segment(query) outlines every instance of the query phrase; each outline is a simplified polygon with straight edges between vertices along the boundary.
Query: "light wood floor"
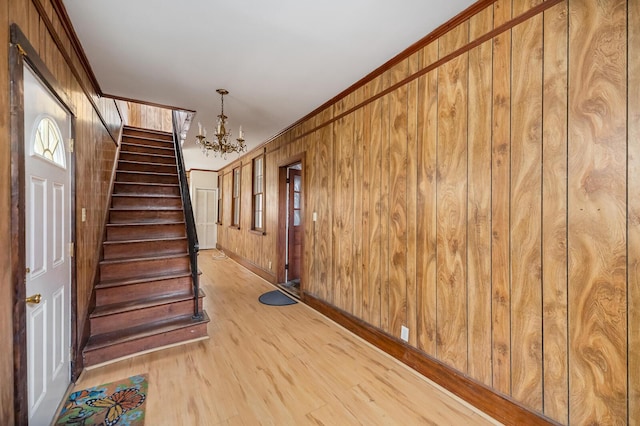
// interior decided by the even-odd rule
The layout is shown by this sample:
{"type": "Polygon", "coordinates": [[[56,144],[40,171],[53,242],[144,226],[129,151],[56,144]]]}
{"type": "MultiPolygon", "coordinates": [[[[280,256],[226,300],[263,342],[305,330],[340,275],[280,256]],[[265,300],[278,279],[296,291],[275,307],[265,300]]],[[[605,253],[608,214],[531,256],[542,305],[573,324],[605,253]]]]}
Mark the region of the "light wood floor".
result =
{"type": "Polygon", "coordinates": [[[214,251],[201,251],[199,259],[203,287],[206,293],[205,308],[211,319],[209,326],[209,339],[140,356],[83,372],[75,389],[90,387],[138,374],[149,374],[146,425],[252,425],[256,424],[293,425],[315,424],[322,425],[477,425],[497,423],[483,414],[447,394],[416,373],[301,303],[282,307],[265,306],[258,302],[259,295],[274,288],[230,259],[213,260],[214,251]]]}

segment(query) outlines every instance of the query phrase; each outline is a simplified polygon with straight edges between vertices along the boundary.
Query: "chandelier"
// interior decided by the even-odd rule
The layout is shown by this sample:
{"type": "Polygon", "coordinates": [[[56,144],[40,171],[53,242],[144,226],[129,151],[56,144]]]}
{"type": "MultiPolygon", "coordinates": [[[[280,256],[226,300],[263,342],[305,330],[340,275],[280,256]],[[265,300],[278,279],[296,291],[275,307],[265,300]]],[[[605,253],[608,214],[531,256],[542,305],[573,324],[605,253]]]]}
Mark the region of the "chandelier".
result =
{"type": "Polygon", "coordinates": [[[239,129],[239,136],[235,141],[231,140],[231,131],[227,131],[226,126],[226,121],[228,117],[224,114],[224,98],[229,92],[224,89],[217,89],[216,91],[221,97],[221,112],[218,116],[217,124],[213,138],[207,140],[207,130],[198,122],[199,129],[196,141],[196,143],[201,146],[203,152],[207,157],[211,151],[216,155],[220,155],[225,158],[228,153],[243,153],[246,149],[243,130],[241,125],[239,129]]]}

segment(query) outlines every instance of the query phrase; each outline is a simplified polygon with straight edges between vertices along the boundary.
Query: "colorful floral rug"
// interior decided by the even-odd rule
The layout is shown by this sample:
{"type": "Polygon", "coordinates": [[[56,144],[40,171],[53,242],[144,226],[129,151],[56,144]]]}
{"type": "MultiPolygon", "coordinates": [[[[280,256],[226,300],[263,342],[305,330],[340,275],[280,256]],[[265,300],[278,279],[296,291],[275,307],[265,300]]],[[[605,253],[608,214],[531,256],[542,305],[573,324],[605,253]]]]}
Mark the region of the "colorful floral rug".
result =
{"type": "Polygon", "coordinates": [[[83,390],[72,392],[62,409],[60,414],[54,425],[90,425],[119,426],[140,426],[144,424],[145,412],[145,403],[148,386],[146,375],[131,376],[126,379],[83,390]]]}

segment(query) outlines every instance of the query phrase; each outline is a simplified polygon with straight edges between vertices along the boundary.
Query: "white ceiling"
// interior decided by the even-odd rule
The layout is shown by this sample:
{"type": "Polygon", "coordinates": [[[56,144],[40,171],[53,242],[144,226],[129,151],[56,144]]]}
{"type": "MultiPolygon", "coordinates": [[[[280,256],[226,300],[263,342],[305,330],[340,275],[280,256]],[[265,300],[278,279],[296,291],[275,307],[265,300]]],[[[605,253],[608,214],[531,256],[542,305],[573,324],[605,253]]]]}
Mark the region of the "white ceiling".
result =
{"type": "Polygon", "coordinates": [[[325,0],[321,1],[287,0],[119,0],[100,1],[64,0],[64,4],[102,90],[108,94],[195,110],[197,114],[183,148],[187,168],[218,169],[238,157],[231,154],[226,161],[212,156],[205,157],[194,143],[198,121],[211,130],[220,109],[220,99],[215,89],[224,88],[231,92],[225,98],[225,112],[235,136],[241,124],[250,150],[336,95],[472,4],[474,0],[325,0]]]}

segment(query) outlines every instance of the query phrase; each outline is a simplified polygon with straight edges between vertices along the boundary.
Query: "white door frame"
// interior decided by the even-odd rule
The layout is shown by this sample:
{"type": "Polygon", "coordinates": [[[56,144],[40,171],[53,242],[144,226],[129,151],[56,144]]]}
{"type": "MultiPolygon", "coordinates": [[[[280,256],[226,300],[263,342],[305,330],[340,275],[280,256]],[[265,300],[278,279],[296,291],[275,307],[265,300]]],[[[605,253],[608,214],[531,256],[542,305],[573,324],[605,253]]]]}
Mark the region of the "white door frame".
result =
{"type": "MultiPolygon", "coordinates": [[[[13,291],[13,307],[12,311],[14,336],[13,354],[14,364],[14,412],[16,424],[28,424],[27,359],[25,285],[26,270],[25,237],[25,183],[24,84],[23,85],[25,61],[71,116],[71,137],[75,139],[75,115],[73,106],[59,83],[53,76],[17,24],[12,24],[10,30],[10,41],[9,62],[11,117],[10,125],[11,135],[11,220],[11,280],[13,291]]],[[[77,299],[76,264],[74,255],[71,259],[71,382],[76,381],[78,372],[76,370],[78,353],[77,330],[77,299]]],[[[71,216],[71,241],[75,241],[75,156],[71,155],[69,167],[70,178],[71,216]]]]}

